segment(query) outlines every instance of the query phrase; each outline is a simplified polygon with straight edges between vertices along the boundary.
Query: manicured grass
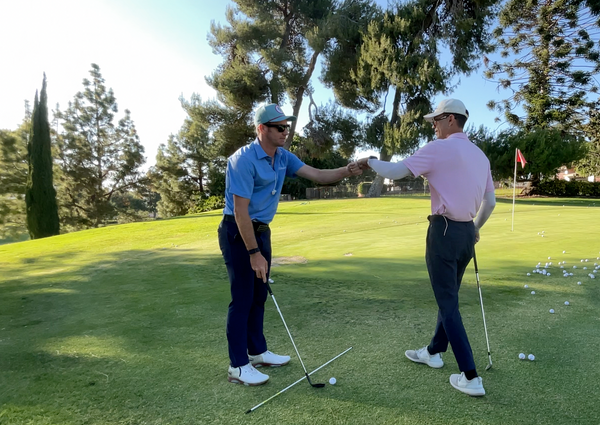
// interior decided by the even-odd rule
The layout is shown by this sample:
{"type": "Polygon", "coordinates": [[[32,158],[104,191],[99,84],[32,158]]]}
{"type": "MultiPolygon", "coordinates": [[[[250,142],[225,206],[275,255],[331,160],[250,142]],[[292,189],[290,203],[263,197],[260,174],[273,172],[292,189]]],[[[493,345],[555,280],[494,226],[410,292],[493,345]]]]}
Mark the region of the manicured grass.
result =
{"type": "Polygon", "coordinates": [[[247,416],[243,413],[304,375],[272,300],[268,300],[264,327],[270,350],[293,355],[289,366],[267,370],[272,380],[265,386],[250,388],[226,382],[228,358],[224,327],[230,287],[215,236],[221,213],[212,213],[167,220],[125,225],[0,246],[0,424],[416,424],[596,424],[600,415],[600,361],[597,354],[600,343],[600,280],[587,277],[600,253],[600,219],[596,200],[538,198],[517,200],[514,233],[511,229],[511,199],[501,199],[476,248],[494,367],[486,373],[487,353],[473,267],[468,268],[461,291],[461,311],[488,395],[475,400],[450,388],[449,374],[459,372],[451,352],[446,353],[444,369],[436,370],[407,361],[403,351],[427,344],[433,332],[437,310],[424,264],[424,241],[430,204],[427,197],[390,198],[283,202],[272,225],[274,257],[304,256],[308,262],[272,268],[273,290],[307,368],[311,371],[351,346],[353,350],[312,376],[317,383],[336,376],[338,384],[315,390],[304,381],[247,416]],[[551,277],[525,276],[539,263],[551,262],[551,277]],[[564,260],[575,276],[564,279],[557,263],[564,260]],[[517,360],[520,352],[536,354],[535,362],[517,360]]]}

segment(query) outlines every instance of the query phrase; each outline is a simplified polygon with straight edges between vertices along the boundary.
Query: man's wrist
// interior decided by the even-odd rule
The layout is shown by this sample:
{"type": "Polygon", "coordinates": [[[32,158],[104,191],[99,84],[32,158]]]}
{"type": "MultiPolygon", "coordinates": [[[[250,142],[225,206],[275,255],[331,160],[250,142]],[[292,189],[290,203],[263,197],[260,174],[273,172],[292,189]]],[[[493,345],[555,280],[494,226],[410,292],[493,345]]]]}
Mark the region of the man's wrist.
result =
{"type": "Polygon", "coordinates": [[[248,250],[248,254],[251,255],[258,253],[260,253],[260,248],[256,247],[258,248],[255,248],[248,250]]]}

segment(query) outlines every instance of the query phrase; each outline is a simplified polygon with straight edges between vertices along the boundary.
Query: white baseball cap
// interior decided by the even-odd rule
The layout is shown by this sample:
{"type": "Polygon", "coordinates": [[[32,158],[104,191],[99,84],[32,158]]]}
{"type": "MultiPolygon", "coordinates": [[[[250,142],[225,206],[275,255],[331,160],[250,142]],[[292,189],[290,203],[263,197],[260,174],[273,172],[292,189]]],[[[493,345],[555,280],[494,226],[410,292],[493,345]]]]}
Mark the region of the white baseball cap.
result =
{"type": "Polygon", "coordinates": [[[424,115],[424,119],[429,122],[433,122],[433,118],[445,114],[458,114],[463,115],[468,118],[469,114],[463,102],[459,100],[455,99],[445,99],[439,103],[435,111],[429,114],[424,115]]]}

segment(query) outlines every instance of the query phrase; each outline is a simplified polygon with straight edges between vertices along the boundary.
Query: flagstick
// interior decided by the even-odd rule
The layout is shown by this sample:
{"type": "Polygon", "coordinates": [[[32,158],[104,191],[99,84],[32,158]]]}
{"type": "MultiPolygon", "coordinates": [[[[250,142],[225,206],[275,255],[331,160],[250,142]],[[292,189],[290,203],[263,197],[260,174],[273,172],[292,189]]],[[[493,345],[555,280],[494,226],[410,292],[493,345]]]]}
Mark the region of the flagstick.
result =
{"type": "Polygon", "coordinates": [[[513,199],[512,218],[511,231],[514,231],[514,219],[515,207],[516,187],[517,166],[517,153],[518,149],[516,149],[515,152],[515,163],[514,174],[513,195],[513,199]]]}

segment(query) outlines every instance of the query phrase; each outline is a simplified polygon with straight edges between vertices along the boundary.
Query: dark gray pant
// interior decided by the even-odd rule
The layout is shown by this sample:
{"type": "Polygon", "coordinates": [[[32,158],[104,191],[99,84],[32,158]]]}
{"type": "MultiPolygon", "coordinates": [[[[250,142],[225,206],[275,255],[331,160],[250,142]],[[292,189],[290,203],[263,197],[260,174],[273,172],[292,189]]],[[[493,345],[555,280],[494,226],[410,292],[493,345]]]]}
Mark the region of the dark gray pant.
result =
{"type": "Polygon", "coordinates": [[[448,343],[450,343],[461,372],[476,370],[472,352],[459,310],[459,299],[458,295],[463,275],[467,266],[473,257],[475,240],[475,231],[473,222],[456,222],[439,215],[434,215],[429,217],[430,222],[427,235],[426,248],[426,261],[431,283],[439,309],[435,332],[428,349],[431,354],[447,351],[448,343]]]}

